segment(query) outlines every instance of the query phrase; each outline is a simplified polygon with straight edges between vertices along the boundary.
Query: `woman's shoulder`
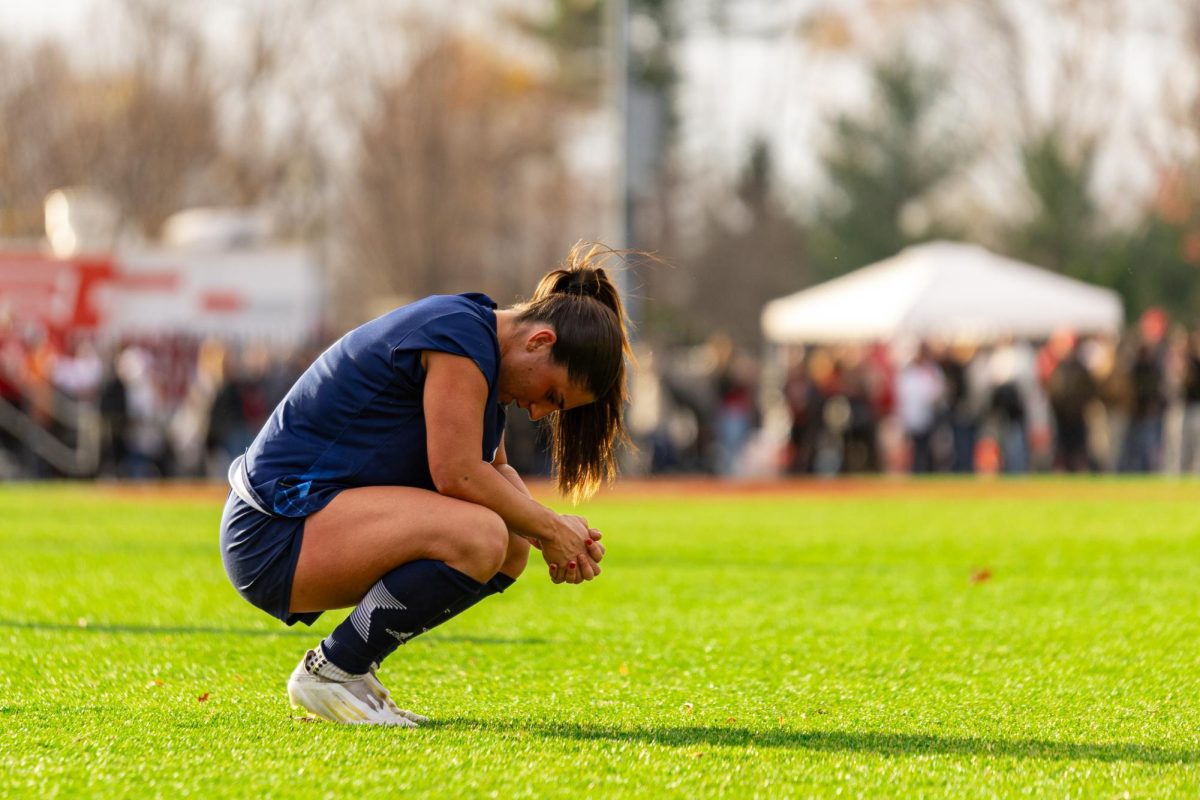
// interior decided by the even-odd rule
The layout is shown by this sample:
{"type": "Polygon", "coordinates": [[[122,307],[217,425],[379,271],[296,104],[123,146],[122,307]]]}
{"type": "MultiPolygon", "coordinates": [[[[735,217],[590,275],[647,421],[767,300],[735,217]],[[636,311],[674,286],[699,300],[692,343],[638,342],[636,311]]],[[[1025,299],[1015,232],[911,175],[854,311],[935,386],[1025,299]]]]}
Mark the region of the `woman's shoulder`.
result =
{"type": "Polygon", "coordinates": [[[407,337],[418,330],[475,323],[485,323],[489,327],[495,327],[491,321],[494,316],[495,303],[487,296],[479,293],[450,295],[432,295],[398,307],[360,326],[350,333],[351,337],[373,340],[395,341],[407,337]]]}
{"type": "Polygon", "coordinates": [[[467,293],[452,295],[435,295],[418,302],[421,307],[417,309],[410,320],[411,327],[415,329],[421,327],[436,329],[458,329],[462,328],[495,334],[495,303],[485,295],[478,293],[467,293]]]}
{"type": "Polygon", "coordinates": [[[476,361],[490,380],[498,365],[498,343],[495,324],[494,304],[486,295],[473,293],[456,295],[434,295],[396,309],[361,329],[357,338],[365,345],[373,348],[384,347],[393,358],[400,352],[435,350],[469,357],[476,361]]]}
{"type": "Polygon", "coordinates": [[[465,293],[450,295],[439,296],[460,303],[473,310],[477,309],[482,310],[494,311],[497,307],[497,303],[491,299],[488,295],[477,292],[469,292],[465,293]]]}
{"type": "Polygon", "coordinates": [[[464,293],[449,295],[432,295],[398,308],[384,315],[384,319],[411,326],[423,325],[442,319],[462,315],[481,320],[490,320],[494,315],[495,304],[488,296],[481,293],[464,293]]]}

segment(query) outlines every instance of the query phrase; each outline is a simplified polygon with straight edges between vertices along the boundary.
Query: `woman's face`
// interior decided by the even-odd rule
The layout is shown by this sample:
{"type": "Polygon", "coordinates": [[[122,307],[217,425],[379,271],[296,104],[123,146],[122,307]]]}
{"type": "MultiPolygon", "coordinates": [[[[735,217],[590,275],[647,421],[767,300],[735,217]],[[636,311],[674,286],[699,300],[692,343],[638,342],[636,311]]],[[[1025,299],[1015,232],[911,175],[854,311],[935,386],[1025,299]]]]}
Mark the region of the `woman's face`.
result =
{"type": "Polygon", "coordinates": [[[514,347],[503,359],[500,372],[499,401],[503,406],[513,402],[526,410],[531,420],[537,420],[555,411],[572,409],[592,402],[596,399],[585,389],[571,382],[565,365],[554,362],[550,354],[556,337],[552,330],[543,328],[530,334],[519,347],[514,347]]]}

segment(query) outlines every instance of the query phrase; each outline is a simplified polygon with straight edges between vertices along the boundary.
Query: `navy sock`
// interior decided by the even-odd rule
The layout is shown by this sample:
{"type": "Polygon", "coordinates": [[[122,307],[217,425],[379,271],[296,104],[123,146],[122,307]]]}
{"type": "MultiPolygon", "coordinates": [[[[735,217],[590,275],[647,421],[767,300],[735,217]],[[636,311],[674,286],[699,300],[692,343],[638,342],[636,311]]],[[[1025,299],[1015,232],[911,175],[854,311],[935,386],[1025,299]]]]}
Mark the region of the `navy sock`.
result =
{"type": "Polygon", "coordinates": [[[440,561],[418,560],[392,570],[373,586],[352,613],[322,643],[322,649],[330,662],[349,673],[360,674],[367,672],[372,662],[380,662],[401,644],[457,615],[490,595],[503,591],[515,581],[501,572],[485,583],[481,583],[440,561]]]}

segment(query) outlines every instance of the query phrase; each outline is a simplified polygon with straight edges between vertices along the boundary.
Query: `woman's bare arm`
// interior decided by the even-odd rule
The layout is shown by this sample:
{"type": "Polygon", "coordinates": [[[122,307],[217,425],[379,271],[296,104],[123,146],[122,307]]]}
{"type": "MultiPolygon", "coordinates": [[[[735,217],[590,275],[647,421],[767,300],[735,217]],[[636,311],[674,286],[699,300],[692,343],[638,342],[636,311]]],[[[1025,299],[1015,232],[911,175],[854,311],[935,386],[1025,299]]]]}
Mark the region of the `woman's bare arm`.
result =
{"type": "MultiPolygon", "coordinates": [[[[508,463],[503,436],[496,456],[491,465],[511,484],[525,495],[532,497],[531,493],[516,469],[508,463]]],[[[587,545],[589,554],[597,564],[602,560],[605,553],[605,548],[600,542],[602,534],[598,529],[588,527],[590,539],[587,545]]],[[[525,536],[535,548],[541,549],[540,541],[531,537],[525,536]]],[[[586,519],[579,517],[583,524],[587,525],[586,519]]],[[[523,535],[516,531],[517,535],[523,535]]]]}
{"type": "Polygon", "coordinates": [[[439,493],[485,506],[498,514],[510,529],[537,540],[547,563],[555,566],[553,579],[574,582],[591,579],[597,573],[597,566],[587,550],[588,528],[581,520],[561,515],[535,501],[481,457],[482,425],[488,394],[486,380],[474,362],[467,358],[434,351],[425,351],[422,359],[427,369],[423,401],[426,423],[428,460],[432,479],[439,493]]]}

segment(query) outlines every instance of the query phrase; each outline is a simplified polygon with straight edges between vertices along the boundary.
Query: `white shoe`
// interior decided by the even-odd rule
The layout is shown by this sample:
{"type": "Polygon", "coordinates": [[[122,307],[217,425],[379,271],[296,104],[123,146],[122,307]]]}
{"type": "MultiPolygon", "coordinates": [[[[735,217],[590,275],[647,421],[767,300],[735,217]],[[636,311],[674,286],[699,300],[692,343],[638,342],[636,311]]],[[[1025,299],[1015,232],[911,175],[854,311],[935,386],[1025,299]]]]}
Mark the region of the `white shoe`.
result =
{"type": "Polygon", "coordinates": [[[374,693],[376,697],[382,700],[390,710],[416,724],[430,722],[428,717],[400,708],[396,705],[389,692],[382,684],[377,677],[378,663],[372,662],[369,668],[369,672],[363,676],[374,693]]]}
{"type": "Polygon", "coordinates": [[[388,692],[373,674],[356,675],[346,681],[333,680],[314,673],[312,663],[318,657],[317,652],[309,650],[289,678],[287,689],[292,705],[306,711],[309,715],[337,723],[394,726],[416,728],[418,722],[402,714],[392,701],[388,692]]]}

